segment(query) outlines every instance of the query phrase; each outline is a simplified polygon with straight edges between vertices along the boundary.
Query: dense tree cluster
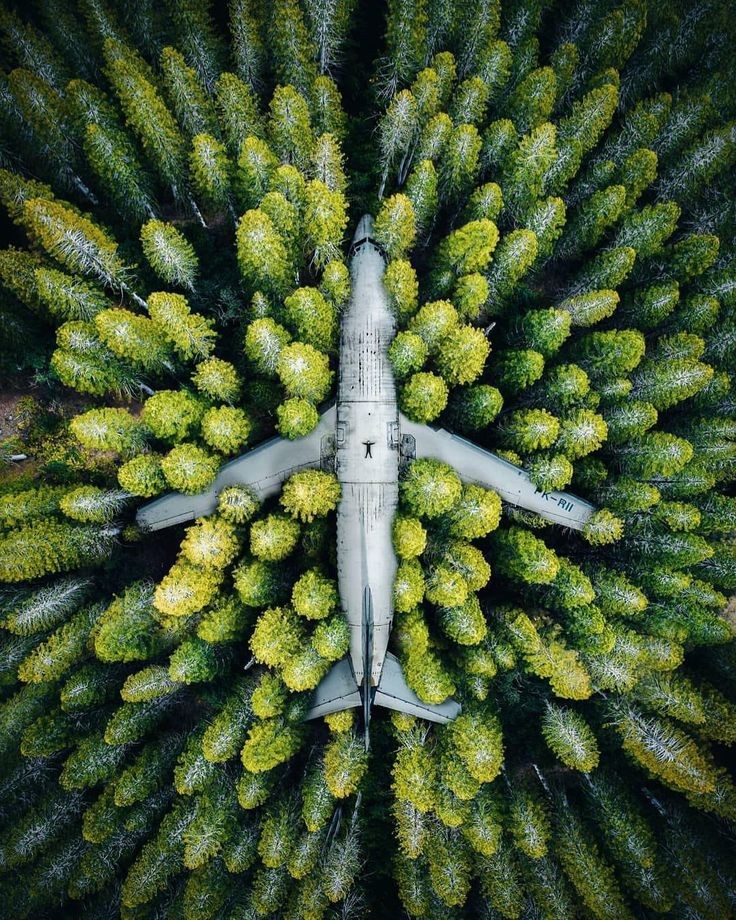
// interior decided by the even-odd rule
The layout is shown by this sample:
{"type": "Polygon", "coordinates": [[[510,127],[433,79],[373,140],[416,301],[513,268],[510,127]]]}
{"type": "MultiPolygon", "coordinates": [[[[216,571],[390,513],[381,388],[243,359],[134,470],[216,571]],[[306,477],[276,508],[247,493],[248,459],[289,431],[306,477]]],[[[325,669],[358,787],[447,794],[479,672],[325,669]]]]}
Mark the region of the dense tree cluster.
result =
{"type": "Polygon", "coordinates": [[[18,917],[351,918],[374,916],[523,918],[729,917],[734,911],[736,797],[729,746],[736,741],[736,645],[731,596],[736,594],[736,261],[736,89],[734,12],[725,0],[467,0],[390,0],[384,5],[335,0],[124,3],[119,0],[36,0],[0,10],[0,201],[11,244],[0,250],[0,374],[32,379],[37,399],[19,403],[18,435],[0,443],[0,893],[5,914],[18,917]],[[335,519],[341,486],[328,470],[299,471],[262,507],[246,486],[224,488],[214,514],[162,535],[142,533],[132,521],[139,502],[171,490],[195,494],[210,486],[222,463],[275,433],[296,440],[316,428],[320,405],[334,393],[340,313],[349,301],[348,229],[368,210],[387,260],[384,282],[398,325],[389,353],[404,415],[464,434],[526,471],[550,503],[569,488],[599,509],[579,534],[512,507],[433,458],[403,463],[393,541],[398,563],[392,645],[411,688],[430,704],[455,696],[463,713],[447,726],[375,709],[367,752],[358,709],[304,722],[312,691],[350,644],[337,590],[335,519]]]}

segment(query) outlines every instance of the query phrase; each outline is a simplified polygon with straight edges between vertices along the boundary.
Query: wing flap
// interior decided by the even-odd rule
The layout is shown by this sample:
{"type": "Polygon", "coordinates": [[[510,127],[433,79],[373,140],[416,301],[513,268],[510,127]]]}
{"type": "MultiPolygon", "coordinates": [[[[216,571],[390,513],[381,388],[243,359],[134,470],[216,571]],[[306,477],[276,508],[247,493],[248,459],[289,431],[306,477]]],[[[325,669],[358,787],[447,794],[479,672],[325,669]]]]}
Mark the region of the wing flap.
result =
{"type": "Polygon", "coordinates": [[[351,664],[348,658],[344,658],[335,664],[319,684],[314,693],[311,707],[304,720],[310,720],[335,712],[362,706],[362,697],[355,678],[351,664]]]}

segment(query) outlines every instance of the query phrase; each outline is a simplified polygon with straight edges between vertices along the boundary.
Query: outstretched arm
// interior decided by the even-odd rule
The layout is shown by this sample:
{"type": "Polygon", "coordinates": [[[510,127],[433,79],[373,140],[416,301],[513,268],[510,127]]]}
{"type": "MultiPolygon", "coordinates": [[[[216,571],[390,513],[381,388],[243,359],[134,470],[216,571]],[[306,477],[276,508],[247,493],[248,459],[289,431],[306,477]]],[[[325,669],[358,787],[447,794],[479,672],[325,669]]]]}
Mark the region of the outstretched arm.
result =
{"type": "Polygon", "coordinates": [[[218,495],[225,487],[233,485],[248,485],[260,501],[279,492],[284,481],[296,471],[320,466],[323,452],[323,438],[334,437],[336,413],[334,405],[323,413],[316,429],[304,438],[292,441],[276,437],[265,442],[222,467],[210,489],[196,495],[171,493],[142,506],[137,513],[137,523],[145,529],[158,530],[213,513],[217,506],[218,495]]]}
{"type": "Polygon", "coordinates": [[[416,444],[416,458],[422,457],[439,459],[453,466],[464,481],[478,484],[496,491],[503,501],[536,513],[548,520],[578,530],[582,529],[597,509],[592,504],[577,496],[562,492],[543,492],[537,489],[531,481],[527,472],[465,439],[444,430],[412,422],[402,414],[400,418],[401,435],[414,437],[416,444]]]}

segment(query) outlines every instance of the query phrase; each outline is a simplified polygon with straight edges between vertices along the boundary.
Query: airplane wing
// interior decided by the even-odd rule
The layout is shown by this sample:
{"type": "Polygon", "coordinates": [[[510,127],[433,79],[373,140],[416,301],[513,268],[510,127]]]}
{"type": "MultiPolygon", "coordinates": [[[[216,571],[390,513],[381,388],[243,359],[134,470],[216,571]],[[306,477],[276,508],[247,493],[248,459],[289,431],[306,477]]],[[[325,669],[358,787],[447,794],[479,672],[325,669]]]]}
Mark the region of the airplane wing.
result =
{"type": "Polygon", "coordinates": [[[543,492],[537,489],[530,480],[528,473],[490,452],[455,434],[411,421],[400,413],[400,427],[402,438],[402,450],[411,450],[411,445],[404,446],[404,438],[414,438],[414,455],[418,458],[432,458],[442,460],[456,469],[463,481],[477,484],[495,490],[504,501],[533,512],[550,521],[580,531],[597,509],[590,503],[577,496],[562,492],[543,492]]]}
{"type": "Polygon", "coordinates": [[[295,472],[308,468],[319,468],[323,460],[333,453],[336,418],[336,409],[334,404],[322,414],[317,427],[309,435],[293,441],[277,437],[268,440],[222,467],[211,487],[198,495],[171,493],[144,505],[137,511],[137,522],[143,529],[158,530],[211,514],[216,510],[218,497],[223,488],[233,485],[248,485],[261,501],[279,492],[284,481],[295,472]]]}

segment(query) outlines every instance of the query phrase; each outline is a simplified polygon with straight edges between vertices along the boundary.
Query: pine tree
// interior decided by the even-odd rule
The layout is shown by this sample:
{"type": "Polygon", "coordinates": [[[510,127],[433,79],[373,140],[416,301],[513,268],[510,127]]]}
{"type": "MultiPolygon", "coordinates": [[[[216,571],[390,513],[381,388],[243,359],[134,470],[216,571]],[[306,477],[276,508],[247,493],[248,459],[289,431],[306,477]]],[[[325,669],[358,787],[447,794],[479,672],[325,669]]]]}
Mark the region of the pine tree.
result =
{"type": "Polygon", "coordinates": [[[482,315],[497,315],[503,311],[506,302],[514,286],[530,268],[537,256],[538,250],[537,238],[531,230],[516,230],[505,236],[497,247],[492,264],[486,275],[489,286],[489,294],[482,315]]]}
{"type": "Polygon", "coordinates": [[[25,201],[23,221],[29,232],[43,247],[49,255],[55,258],[71,271],[88,275],[113,288],[123,286],[124,266],[117,254],[117,244],[102,230],[91,221],[61,204],[41,198],[32,198],[25,201]]]}
{"type": "Polygon", "coordinates": [[[323,295],[316,288],[298,288],[284,300],[284,318],[298,339],[309,344],[322,351],[328,352],[333,351],[336,343],[337,328],[334,310],[323,295]]]}
{"type": "Polygon", "coordinates": [[[557,249],[557,253],[564,258],[570,258],[594,247],[599,243],[607,229],[616,224],[623,212],[626,201],[626,187],[622,185],[609,185],[591,195],[579,204],[570,216],[557,249]]]}
{"type": "Polygon", "coordinates": [[[410,467],[401,485],[402,498],[418,517],[432,518],[450,510],[460,496],[462,487],[458,478],[452,468],[441,462],[427,459],[414,462],[410,467]]]}
{"type": "Polygon", "coordinates": [[[304,227],[307,248],[315,265],[319,268],[324,268],[330,263],[339,258],[339,250],[347,224],[346,201],[340,191],[331,189],[318,178],[307,183],[305,190],[304,227]]]}
{"type": "Polygon", "coordinates": [[[113,308],[101,311],[94,318],[94,327],[100,340],[114,355],[133,366],[152,373],[160,372],[171,368],[171,350],[166,338],[152,320],[122,308],[113,308]]]}
{"type": "Polygon", "coordinates": [[[277,427],[281,435],[293,440],[305,436],[317,426],[319,419],[319,414],[313,404],[306,400],[297,398],[291,398],[286,400],[277,407],[277,427]]]}
{"type": "Polygon", "coordinates": [[[407,380],[402,388],[399,399],[400,409],[410,418],[419,422],[428,422],[434,420],[440,414],[447,404],[448,392],[446,384],[442,378],[430,372],[413,373],[407,380]]]}
{"type": "Polygon", "coordinates": [[[205,133],[198,133],[193,137],[191,150],[189,156],[189,165],[195,192],[206,207],[217,210],[232,209],[232,185],[234,169],[225,147],[216,137],[205,133]]]}
{"type": "Polygon", "coordinates": [[[141,414],[141,420],[146,429],[157,439],[176,443],[187,439],[198,429],[204,415],[205,407],[197,397],[184,391],[172,390],[160,390],[147,400],[141,414]]]}
{"type": "Polygon", "coordinates": [[[269,106],[269,114],[268,131],[272,148],[281,162],[290,163],[303,170],[311,158],[314,146],[314,138],[311,126],[308,106],[304,98],[290,86],[283,86],[276,89],[269,106]]]}
{"type": "Polygon", "coordinates": [[[413,207],[417,232],[420,237],[425,236],[431,226],[438,207],[438,182],[436,168],[430,159],[422,159],[411,171],[406,182],[405,191],[413,207]]]}
{"type": "Polygon", "coordinates": [[[294,550],[300,533],[299,525],[282,514],[272,514],[262,520],[256,521],[251,525],[250,536],[250,550],[255,557],[264,561],[275,562],[284,558],[294,550]]]}
{"type": "MultiPolygon", "coordinates": [[[[416,97],[408,89],[395,95],[383,116],[379,128],[379,141],[383,170],[382,183],[379,194],[383,192],[390,171],[399,161],[404,160],[409,156],[409,149],[418,125],[419,114],[416,97]]],[[[402,172],[401,166],[399,170],[399,178],[402,172]]]]}
{"type": "Polygon", "coordinates": [[[573,104],[571,113],[559,122],[557,138],[559,157],[549,168],[545,177],[546,190],[555,193],[561,192],[578,170],[583,157],[587,152],[594,148],[613,117],[618,100],[617,88],[609,83],[593,89],[573,104]]]}
{"type": "Polygon", "coordinates": [[[460,124],[449,133],[444,147],[439,174],[439,183],[443,198],[456,200],[469,191],[478,174],[480,167],[481,139],[476,127],[471,124],[460,124]]]}
{"type": "Polygon", "coordinates": [[[261,210],[248,210],[239,220],[237,235],[238,245],[238,262],[245,281],[253,292],[262,289],[266,294],[282,295],[288,287],[291,269],[287,248],[269,216],[261,210]]]}
{"type": "MultiPolygon", "coordinates": [[[[185,298],[181,295],[173,294],[152,293],[149,297],[148,304],[149,313],[154,323],[183,360],[187,361],[208,356],[212,350],[215,336],[211,321],[199,314],[192,314],[185,298]]],[[[215,365],[221,373],[225,370],[225,361],[215,365]]],[[[225,388],[225,393],[231,393],[233,386],[231,382],[229,389],[225,388]]],[[[218,395],[223,387],[215,388],[214,395],[218,395]]],[[[208,396],[213,394],[213,389],[210,385],[208,396]]],[[[196,371],[200,372],[203,365],[199,365],[196,371]]]]}
{"type": "Polygon", "coordinates": [[[599,751],[595,736],[583,718],[573,710],[552,705],[548,705],[544,718],[543,735],[546,742],[555,755],[568,767],[586,772],[593,770],[599,763],[599,751]]]}
{"type": "Polygon", "coordinates": [[[33,375],[33,400],[11,401],[0,457],[0,801],[0,887],[9,915],[314,917],[363,914],[550,916],[729,915],[733,870],[726,844],[736,808],[725,747],[733,742],[733,633],[726,603],[736,586],[733,392],[734,327],[732,12],[724,2],[675,6],[640,0],[552,7],[537,0],[389,0],[383,20],[367,3],[231,0],[226,14],[190,0],[122,5],[101,0],[40,0],[0,13],[2,157],[0,199],[14,230],[0,258],[2,368],[16,389],[33,375]],[[401,440],[399,502],[391,531],[397,558],[391,643],[409,687],[426,703],[459,702],[462,715],[444,726],[401,712],[373,712],[368,753],[359,706],[305,722],[315,688],[350,648],[334,522],[341,490],[325,455],[322,469],[295,469],[263,508],[247,484],[219,488],[210,514],[159,536],[133,525],[137,505],[173,489],[194,494],[211,487],[226,457],[257,446],[274,433],[297,440],[313,431],[334,388],[340,315],[351,299],[349,223],[370,211],[386,260],[384,282],[397,333],[387,346],[402,409],[496,452],[543,492],[569,489],[594,509],[580,531],[562,528],[518,507],[401,440]]]}
{"type": "Polygon", "coordinates": [[[427,347],[421,337],[413,332],[406,331],[398,333],[389,347],[389,358],[394,374],[397,379],[405,378],[414,371],[420,370],[425,363],[428,354],[427,347]]]}
{"type": "Polygon", "coordinates": [[[316,517],[322,517],[335,509],[340,497],[340,485],[334,476],[321,471],[308,470],[293,474],[285,484],[279,503],[294,517],[304,521],[311,521],[316,517]]]}
{"type": "Polygon", "coordinates": [[[244,410],[226,406],[209,409],[202,418],[201,425],[202,437],[207,445],[225,455],[230,455],[241,451],[247,441],[253,425],[244,410]]]}
{"type": "MultiPolygon", "coordinates": [[[[161,69],[164,88],[178,121],[186,133],[190,137],[196,134],[211,132],[215,125],[214,109],[199,81],[197,73],[193,67],[188,66],[183,54],[171,47],[164,47],[161,56],[161,69]]],[[[209,87],[214,83],[214,74],[209,87]]]]}
{"type": "Polygon", "coordinates": [[[221,573],[183,561],[177,561],[157,587],[154,597],[154,605],[161,613],[171,617],[188,616],[201,610],[212,601],[222,578],[221,573]]]}
{"type": "Polygon", "coordinates": [[[556,848],[558,857],[570,881],[591,914],[595,916],[632,916],[627,907],[612,869],[601,853],[595,841],[580,819],[564,801],[557,805],[559,841],[556,848]]]}
{"type": "Polygon", "coordinates": [[[144,497],[150,497],[164,491],[166,485],[161,466],[161,457],[153,454],[140,454],[120,466],[118,470],[118,482],[125,491],[133,495],[144,497]]]}
{"type": "Polygon", "coordinates": [[[191,494],[196,494],[206,489],[214,480],[218,471],[219,464],[217,458],[196,445],[188,443],[183,443],[171,449],[161,462],[161,469],[168,484],[176,490],[191,494]]]}
{"type": "Polygon", "coordinates": [[[134,147],[123,130],[115,123],[90,121],[86,126],[82,143],[85,157],[108,196],[118,210],[127,217],[138,220],[144,217],[152,217],[154,209],[150,177],[142,165],[134,147]],[[110,178],[115,175],[115,182],[110,178]]]}
{"type": "Polygon", "coordinates": [[[414,242],[416,231],[416,226],[414,210],[410,199],[404,195],[398,194],[386,200],[382,205],[377,215],[374,230],[375,237],[391,259],[403,257],[414,242]]]}
{"type": "Polygon", "coordinates": [[[327,396],[332,380],[332,375],[327,357],[308,344],[296,343],[285,346],[281,351],[276,362],[276,368],[279,378],[290,396],[307,400],[313,403],[319,403],[327,396]]]}
{"type": "Polygon", "coordinates": [[[104,58],[106,74],[119,100],[127,121],[153,163],[160,179],[170,187],[175,198],[183,198],[185,194],[181,179],[184,174],[185,152],[184,140],[178,126],[156,87],[149,78],[150,72],[135,53],[112,38],[107,38],[104,45],[104,58]]]}
{"type": "Polygon", "coordinates": [[[141,229],[141,241],[144,255],[155,272],[163,281],[192,291],[198,266],[196,254],[191,246],[175,227],[156,220],[150,220],[141,229]]]}
{"type": "Polygon", "coordinates": [[[700,751],[689,736],[666,719],[648,718],[631,706],[614,711],[615,725],[625,752],[648,772],[658,777],[666,784],[678,790],[700,794],[712,791],[716,785],[715,767],[707,749],[700,751]]]}
{"type": "Polygon", "coordinates": [[[49,518],[25,525],[3,537],[0,541],[0,582],[11,583],[37,579],[47,574],[72,570],[81,566],[100,564],[112,553],[119,528],[115,526],[100,527],[93,525],[78,526],[49,518]]]}

